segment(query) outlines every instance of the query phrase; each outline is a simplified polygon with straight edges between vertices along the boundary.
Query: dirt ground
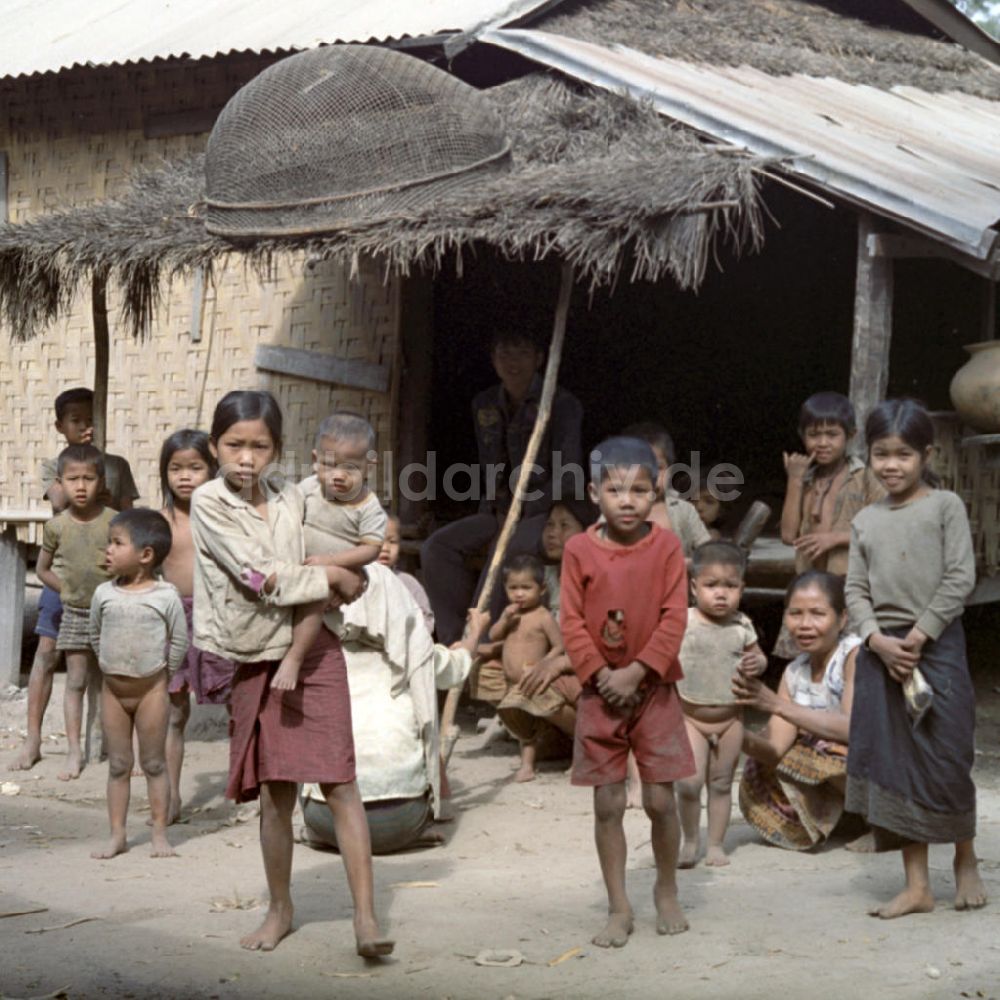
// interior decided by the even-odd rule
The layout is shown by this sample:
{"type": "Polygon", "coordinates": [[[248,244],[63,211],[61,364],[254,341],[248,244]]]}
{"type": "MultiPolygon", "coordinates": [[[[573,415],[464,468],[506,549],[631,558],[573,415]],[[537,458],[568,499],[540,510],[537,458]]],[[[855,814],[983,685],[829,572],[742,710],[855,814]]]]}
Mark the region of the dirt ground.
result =
{"type": "MultiPolygon", "coordinates": [[[[89,851],[105,841],[104,766],[92,765],[72,784],[55,780],[61,760],[61,677],[47,719],[44,761],[29,773],[4,771],[0,811],[0,996],[10,998],[53,996],[142,998],[317,997],[549,998],[577,997],[848,998],[857,993],[876,998],[1000,998],[1000,693],[981,684],[978,771],[982,872],[994,901],[980,913],[957,913],[951,906],[950,851],[932,848],[933,887],[939,903],[937,912],[885,924],[865,915],[866,907],[895,893],[902,877],[899,855],[861,856],[845,852],[841,841],[816,854],[796,854],[763,846],[736,813],[727,840],[733,863],[727,869],[696,868],[678,875],[691,932],[671,939],[655,935],[651,896],[653,876],[647,821],[633,810],[626,821],[631,853],[629,881],[637,916],[636,932],[624,950],[602,951],[588,942],[602,922],[602,887],[592,842],[589,793],[571,787],[563,764],[553,764],[531,785],[508,783],[517,748],[508,742],[482,749],[470,714],[452,764],[455,822],[439,826],[445,845],[375,859],[379,910],[398,945],[392,960],[368,965],[353,953],[349,900],[338,855],[297,846],[293,880],[297,907],[295,932],[272,954],[243,952],[236,940],[260,919],[264,885],[253,809],[238,811],[222,798],[227,749],[220,719],[200,710],[194,718],[184,777],[186,821],[172,830],[180,858],[153,861],[148,856],[144,779],[134,778],[130,853],[110,861],[91,861],[89,851]],[[486,949],[520,951],[519,967],[478,967],[474,958],[486,949]]],[[[4,768],[21,740],[25,702],[0,702],[0,750],[4,768]]]]}

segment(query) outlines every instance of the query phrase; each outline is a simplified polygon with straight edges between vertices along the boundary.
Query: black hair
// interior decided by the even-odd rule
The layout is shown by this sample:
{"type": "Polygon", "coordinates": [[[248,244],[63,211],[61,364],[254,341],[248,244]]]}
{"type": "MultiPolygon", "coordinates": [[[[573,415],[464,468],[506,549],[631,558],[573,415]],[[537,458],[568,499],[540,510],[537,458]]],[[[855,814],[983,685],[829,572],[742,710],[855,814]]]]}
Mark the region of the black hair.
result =
{"type": "Polygon", "coordinates": [[[173,456],[177,451],[194,450],[204,459],[209,468],[210,476],[214,477],[218,470],[217,462],[209,446],[209,435],[203,431],[191,429],[181,429],[174,432],[165,439],[161,447],[159,459],[159,468],[161,488],[164,506],[172,510],[174,505],[174,498],[169,486],[168,475],[168,467],[173,456]]]}
{"type": "Polygon", "coordinates": [[[491,354],[504,345],[518,346],[522,345],[529,346],[538,353],[544,353],[544,349],[539,342],[535,334],[529,330],[518,328],[505,328],[501,327],[492,333],[489,350],[491,354]]]}
{"type": "Polygon", "coordinates": [[[785,594],[784,605],[786,609],[795,594],[812,586],[816,586],[824,593],[835,612],[840,615],[846,611],[845,582],[842,576],[819,570],[808,570],[795,577],[788,586],[785,594]]]}
{"type": "Polygon", "coordinates": [[[592,503],[588,497],[578,498],[572,495],[567,495],[553,502],[549,508],[548,515],[557,507],[564,507],[581,525],[585,529],[596,522],[600,513],[596,505],[592,503]]]}
{"type": "Polygon", "coordinates": [[[68,446],[61,451],[57,458],[57,476],[62,476],[66,466],[70,463],[79,463],[92,465],[100,478],[104,479],[105,471],[105,465],[104,458],[100,450],[91,444],[77,444],[68,446]]]}
{"type": "Polygon", "coordinates": [[[364,439],[368,450],[373,450],[376,443],[376,435],[374,429],[368,420],[359,414],[349,411],[337,411],[323,419],[316,432],[314,446],[318,453],[321,440],[326,437],[342,440],[364,439]]]}
{"type": "Polygon", "coordinates": [[[520,553],[508,557],[503,564],[502,575],[505,583],[510,573],[526,571],[530,572],[538,585],[544,587],[545,583],[545,572],[543,563],[538,557],[529,553],[520,553]]]}
{"type": "Polygon", "coordinates": [[[801,436],[809,427],[824,424],[836,424],[843,428],[848,437],[856,431],[856,419],[854,407],[847,397],[837,392],[825,391],[810,396],[801,406],[798,427],[801,436]]]}
{"type": "Polygon", "coordinates": [[[74,389],[66,389],[56,397],[56,420],[61,420],[66,414],[66,410],[74,403],[89,403],[92,407],[94,404],[94,389],[87,389],[84,385],[74,389]]]}
{"type": "Polygon", "coordinates": [[[639,438],[623,436],[616,436],[604,440],[592,450],[589,457],[591,482],[598,486],[604,479],[610,470],[615,468],[639,466],[647,471],[650,477],[651,483],[655,484],[658,476],[658,466],[655,455],[649,443],[639,438]]]}
{"type": "Polygon", "coordinates": [[[922,478],[929,486],[938,487],[940,480],[923,459],[927,449],[934,445],[935,435],[933,423],[925,407],[919,401],[909,398],[884,400],[871,411],[866,421],[865,432],[866,444],[869,450],[877,440],[896,435],[907,445],[920,454],[922,461],[922,478]]]}
{"type": "Polygon", "coordinates": [[[260,390],[234,390],[226,394],[216,406],[209,435],[211,440],[217,443],[222,435],[235,424],[243,421],[260,420],[266,425],[276,449],[280,452],[282,444],[282,415],[279,405],[271,393],[260,390]]]}
{"type": "Polygon", "coordinates": [[[622,436],[637,438],[646,442],[655,448],[659,448],[663,453],[669,466],[676,462],[676,449],[671,435],[663,425],[652,421],[643,421],[631,425],[622,431],[622,436]]]}
{"type": "Polygon", "coordinates": [[[126,530],[133,546],[138,550],[151,548],[154,554],[153,569],[160,565],[169,553],[172,545],[172,537],[170,525],[162,513],[146,508],[132,508],[116,514],[109,524],[109,528],[121,527],[126,530]]]}
{"type": "Polygon", "coordinates": [[[732,542],[721,540],[714,540],[703,543],[695,548],[692,553],[691,577],[695,577],[706,567],[712,565],[720,565],[732,567],[738,569],[742,577],[746,567],[746,554],[739,546],[732,542]]]}

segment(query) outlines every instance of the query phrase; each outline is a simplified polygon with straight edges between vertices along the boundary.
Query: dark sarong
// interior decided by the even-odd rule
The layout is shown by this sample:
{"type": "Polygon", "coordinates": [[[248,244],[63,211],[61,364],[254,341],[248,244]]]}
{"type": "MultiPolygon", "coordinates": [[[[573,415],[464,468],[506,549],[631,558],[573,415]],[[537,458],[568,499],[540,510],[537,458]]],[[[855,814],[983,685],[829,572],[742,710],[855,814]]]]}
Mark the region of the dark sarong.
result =
{"type": "Polygon", "coordinates": [[[270,684],[279,664],[277,660],[238,664],[231,697],[230,764],[226,796],[240,803],[258,798],[262,783],[273,781],[331,784],[351,782],[355,777],[355,760],[346,665],[339,641],[324,627],[303,663],[295,690],[289,691],[272,690],[270,684]]]}
{"type": "MultiPolygon", "coordinates": [[[[953,621],[936,641],[926,643],[919,666],[935,694],[932,706],[916,727],[907,713],[901,685],[893,680],[877,655],[861,647],[858,652],[850,731],[846,809],[864,816],[874,830],[876,850],[895,850],[914,843],[954,843],[975,837],[976,815],[975,788],[970,774],[974,760],[975,699],[966,658],[965,637],[960,619],[953,621]]],[[[909,628],[886,629],[886,634],[902,639],[909,628]]]]}
{"type": "Polygon", "coordinates": [[[194,692],[198,704],[225,704],[229,702],[236,665],[233,661],[196,648],[193,643],[193,598],[181,597],[187,623],[189,647],[182,665],[171,678],[168,689],[170,693],[194,692]]]}

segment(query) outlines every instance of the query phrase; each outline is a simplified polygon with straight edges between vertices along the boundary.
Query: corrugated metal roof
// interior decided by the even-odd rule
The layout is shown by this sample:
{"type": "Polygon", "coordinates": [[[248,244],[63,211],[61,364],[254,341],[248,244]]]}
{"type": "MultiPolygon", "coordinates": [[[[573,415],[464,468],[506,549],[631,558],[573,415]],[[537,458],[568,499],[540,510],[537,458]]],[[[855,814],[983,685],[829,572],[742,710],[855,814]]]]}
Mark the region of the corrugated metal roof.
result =
{"type": "Polygon", "coordinates": [[[495,30],[483,34],[479,40],[501,46],[588,83],[650,100],[661,113],[721,140],[759,154],[783,157],[785,172],[805,178],[833,193],[904,223],[982,261],[994,252],[998,233],[992,228],[1000,219],[1000,103],[962,94],[933,94],[909,87],[895,87],[890,91],[800,75],[775,77],[748,67],[716,67],[651,56],[620,46],[608,48],[537,30],[495,30]]]}
{"type": "Polygon", "coordinates": [[[445,33],[472,33],[485,26],[508,24],[547,4],[542,0],[290,0],[117,0],[0,0],[0,76],[14,76],[57,71],[79,65],[100,66],[183,56],[198,58],[233,52],[305,49],[322,43],[382,41],[433,36],[445,33]]]}

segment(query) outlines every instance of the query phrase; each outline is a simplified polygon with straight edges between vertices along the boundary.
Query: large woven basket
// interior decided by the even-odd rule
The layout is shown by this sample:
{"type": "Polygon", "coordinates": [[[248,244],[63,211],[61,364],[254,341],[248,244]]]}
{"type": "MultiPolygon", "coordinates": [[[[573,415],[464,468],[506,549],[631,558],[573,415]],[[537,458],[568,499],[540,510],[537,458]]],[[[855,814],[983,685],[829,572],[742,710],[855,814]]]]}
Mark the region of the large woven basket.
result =
{"type": "Polygon", "coordinates": [[[435,199],[509,167],[510,147],[497,111],[485,95],[452,76],[416,58],[387,49],[357,45],[335,45],[308,51],[275,63],[238,91],[223,109],[209,138],[206,157],[207,230],[230,238],[318,234],[388,216],[403,216],[425,210],[435,199]]]}

